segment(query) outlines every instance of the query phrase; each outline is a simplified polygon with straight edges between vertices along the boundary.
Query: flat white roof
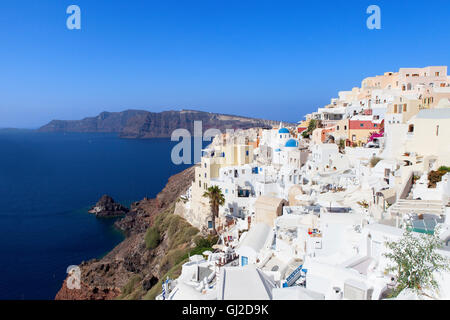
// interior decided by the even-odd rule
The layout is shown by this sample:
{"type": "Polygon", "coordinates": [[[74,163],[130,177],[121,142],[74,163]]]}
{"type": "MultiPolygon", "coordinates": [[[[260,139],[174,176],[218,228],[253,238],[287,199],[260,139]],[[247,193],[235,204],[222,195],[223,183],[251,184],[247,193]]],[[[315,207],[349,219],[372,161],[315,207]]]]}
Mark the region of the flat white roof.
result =
{"type": "Polygon", "coordinates": [[[426,109],[420,110],[416,117],[416,118],[421,119],[450,119],[450,108],[444,108],[440,109],[426,109]]]}
{"type": "Polygon", "coordinates": [[[403,235],[404,231],[405,230],[401,229],[391,226],[383,224],[375,223],[374,224],[370,224],[365,226],[364,228],[369,230],[372,231],[379,232],[401,237],[403,235]]]}

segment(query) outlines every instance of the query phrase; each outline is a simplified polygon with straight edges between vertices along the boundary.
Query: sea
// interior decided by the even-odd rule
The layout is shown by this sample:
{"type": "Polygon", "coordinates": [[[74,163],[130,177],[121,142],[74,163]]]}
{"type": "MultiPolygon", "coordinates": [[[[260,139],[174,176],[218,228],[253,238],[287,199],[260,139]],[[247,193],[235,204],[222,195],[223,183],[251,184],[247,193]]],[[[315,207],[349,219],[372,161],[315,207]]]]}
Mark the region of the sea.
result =
{"type": "Polygon", "coordinates": [[[185,169],[191,165],[175,165],[171,160],[171,150],[176,143],[166,139],[120,139],[117,134],[87,133],[45,133],[29,130],[0,130],[0,299],[24,299],[43,300],[54,299],[65,278],[68,267],[95,258],[101,258],[125,238],[114,226],[115,219],[100,219],[87,212],[104,193],[112,196],[115,201],[128,205],[145,197],[153,198],[165,185],[169,177],[185,169]]]}

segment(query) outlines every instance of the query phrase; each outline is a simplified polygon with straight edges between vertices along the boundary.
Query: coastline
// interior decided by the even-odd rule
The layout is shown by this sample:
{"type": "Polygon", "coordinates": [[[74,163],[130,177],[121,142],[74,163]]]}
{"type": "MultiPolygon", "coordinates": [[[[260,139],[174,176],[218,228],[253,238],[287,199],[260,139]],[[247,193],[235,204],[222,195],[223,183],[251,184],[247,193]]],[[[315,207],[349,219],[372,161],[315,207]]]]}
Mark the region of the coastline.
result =
{"type": "Polygon", "coordinates": [[[169,178],[164,188],[152,199],[145,198],[132,204],[130,212],[115,222],[115,227],[127,236],[115,247],[101,258],[82,261],[79,265],[81,272],[81,289],[68,289],[66,277],[55,296],[55,300],[108,300],[118,298],[122,292],[122,288],[134,277],[138,274],[145,274],[149,279],[148,283],[155,284],[165,271],[159,264],[166,253],[167,246],[163,243],[152,251],[145,248],[145,234],[157,215],[170,209],[180,195],[187,191],[194,177],[194,165],[169,178]]]}

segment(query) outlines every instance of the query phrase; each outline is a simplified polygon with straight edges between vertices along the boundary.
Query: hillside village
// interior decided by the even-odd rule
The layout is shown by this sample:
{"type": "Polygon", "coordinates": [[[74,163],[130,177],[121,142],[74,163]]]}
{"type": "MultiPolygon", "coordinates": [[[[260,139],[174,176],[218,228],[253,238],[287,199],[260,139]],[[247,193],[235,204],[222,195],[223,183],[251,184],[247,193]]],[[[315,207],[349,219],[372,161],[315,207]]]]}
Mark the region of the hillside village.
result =
{"type": "Polygon", "coordinates": [[[175,212],[206,233],[217,232],[219,241],[214,250],[191,256],[177,279],[164,279],[162,294],[157,299],[173,300],[182,299],[214,300],[263,299],[359,299],[368,300],[391,299],[450,299],[450,271],[435,274],[440,290],[421,295],[410,289],[403,290],[394,297],[391,293],[397,285],[398,275],[387,270],[391,262],[386,255],[389,250],[386,243],[401,240],[407,229],[416,237],[426,235],[439,237],[443,244],[436,252],[450,260],[450,79],[445,66],[419,68],[407,68],[364,79],[360,88],[340,92],[329,104],[308,115],[294,127],[285,127],[282,123],[271,129],[251,129],[220,135],[202,153],[201,162],[195,166],[195,179],[188,191],[176,204],[175,212]],[[214,218],[210,199],[204,194],[212,191],[215,185],[224,197],[214,218]]]}

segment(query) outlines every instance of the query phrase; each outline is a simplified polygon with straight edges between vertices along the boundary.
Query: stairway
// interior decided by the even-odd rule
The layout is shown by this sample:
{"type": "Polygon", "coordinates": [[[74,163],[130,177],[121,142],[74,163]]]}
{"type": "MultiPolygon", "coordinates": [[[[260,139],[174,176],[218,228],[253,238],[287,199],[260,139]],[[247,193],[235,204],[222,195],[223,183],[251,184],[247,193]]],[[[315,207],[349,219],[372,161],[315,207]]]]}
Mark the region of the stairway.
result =
{"type": "Polygon", "coordinates": [[[409,213],[423,214],[425,213],[438,215],[439,216],[445,213],[445,206],[443,202],[439,200],[419,200],[403,199],[399,199],[396,203],[392,205],[389,209],[391,215],[403,215],[409,213]]]}

